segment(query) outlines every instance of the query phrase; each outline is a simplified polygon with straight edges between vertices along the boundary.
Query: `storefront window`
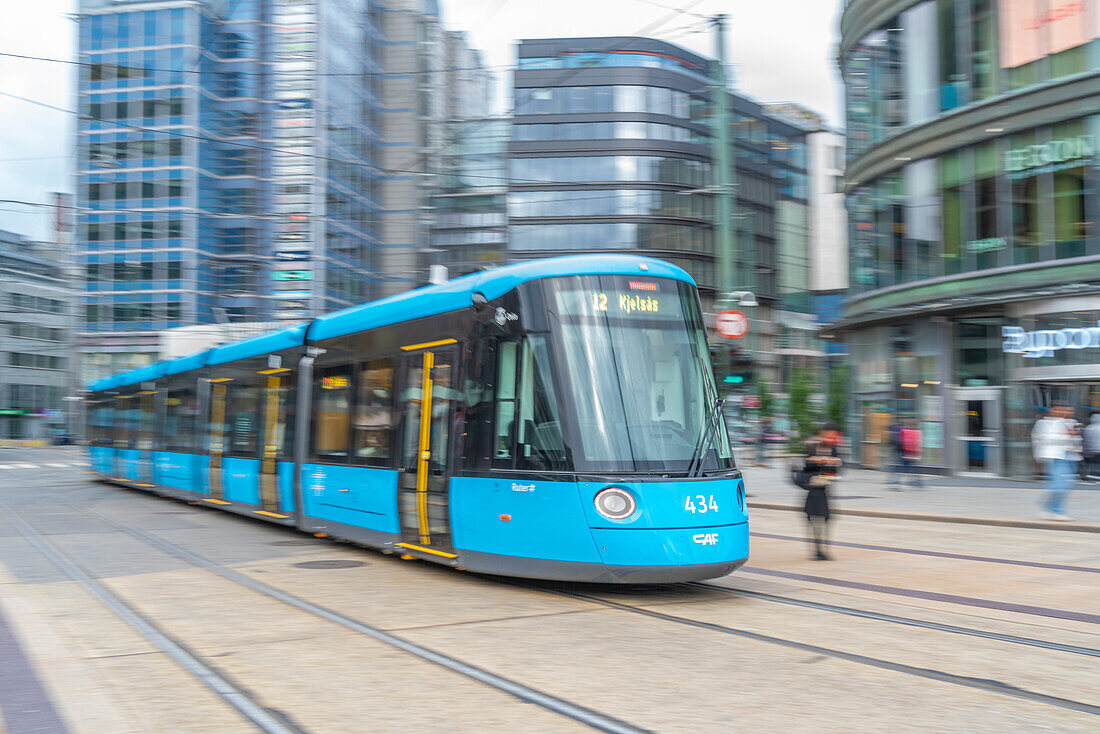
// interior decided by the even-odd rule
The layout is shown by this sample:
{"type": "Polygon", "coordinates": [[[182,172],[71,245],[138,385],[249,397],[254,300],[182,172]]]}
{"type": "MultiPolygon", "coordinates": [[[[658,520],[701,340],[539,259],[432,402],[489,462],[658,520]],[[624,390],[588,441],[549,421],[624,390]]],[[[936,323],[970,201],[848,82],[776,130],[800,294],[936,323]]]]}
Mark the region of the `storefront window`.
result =
{"type": "Polygon", "coordinates": [[[955,338],[956,352],[956,377],[960,386],[982,386],[1003,384],[1003,367],[1001,321],[997,319],[970,319],[957,321],[955,338]]]}
{"type": "Polygon", "coordinates": [[[973,269],[979,270],[994,267],[999,263],[1000,253],[1006,248],[1006,239],[1000,236],[997,219],[999,157],[997,156],[996,143],[991,141],[977,146],[974,151],[975,171],[975,209],[974,238],[967,243],[967,254],[974,257],[973,269]]]}
{"type": "Polygon", "coordinates": [[[914,264],[909,277],[921,279],[940,275],[942,259],[940,250],[941,214],[936,165],[935,160],[923,160],[906,165],[904,170],[905,188],[907,195],[905,202],[905,223],[911,258],[914,264]]]}
{"type": "Polygon", "coordinates": [[[1054,126],[1052,135],[1053,139],[1048,145],[1053,163],[1054,230],[1056,258],[1074,257],[1086,254],[1086,244],[1091,228],[1086,210],[1087,192],[1088,188],[1086,162],[1092,159],[1095,145],[1093,137],[1087,134],[1085,120],[1077,120],[1054,126]]]}
{"type": "Polygon", "coordinates": [[[918,124],[933,118],[939,113],[937,8],[935,0],[929,0],[902,13],[899,19],[904,39],[903,52],[904,64],[903,69],[906,93],[906,122],[910,125],[918,124]]]}
{"type": "Polygon", "coordinates": [[[973,100],[986,99],[994,94],[997,64],[997,50],[996,46],[997,30],[993,12],[994,0],[970,0],[972,40],[971,63],[972,67],[973,100]]]}
{"type": "Polygon", "coordinates": [[[942,233],[944,273],[948,275],[960,272],[962,263],[961,259],[963,236],[963,197],[961,156],[959,152],[953,152],[940,158],[940,174],[943,202],[942,233]]]}
{"type": "Polygon", "coordinates": [[[1020,264],[1040,261],[1039,247],[1042,242],[1039,209],[1039,175],[1031,164],[1033,157],[1030,151],[1036,150],[1036,135],[1033,131],[1011,137],[1011,149],[1007,154],[1006,167],[1011,184],[1012,198],[1012,215],[1013,263],[1020,264]]]}
{"type": "Polygon", "coordinates": [[[941,111],[947,111],[966,104],[970,101],[969,96],[969,85],[963,66],[965,56],[960,53],[958,38],[960,25],[956,16],[956,0],[938,0],[940,107],[941,111]]]}

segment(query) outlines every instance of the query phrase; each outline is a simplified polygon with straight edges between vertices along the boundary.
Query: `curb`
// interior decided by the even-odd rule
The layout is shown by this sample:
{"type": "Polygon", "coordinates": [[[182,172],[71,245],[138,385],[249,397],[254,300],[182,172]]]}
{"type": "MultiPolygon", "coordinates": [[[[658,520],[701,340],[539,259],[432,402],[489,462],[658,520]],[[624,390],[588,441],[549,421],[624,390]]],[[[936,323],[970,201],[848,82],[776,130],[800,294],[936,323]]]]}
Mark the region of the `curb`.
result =
{"type": "MultiPolygon", "coordinates": [[[[869,509],[863,508],[841,508],[831,507],[829,512],[839,515],[845,515],[964,524],[1083,532],[1100,533],[1100,523],[1066,522],[1025,519],[936,514],[869,509]]],[[[768,502],[748,501],[748,507],[753,508],[801,512],[804,506],[793,504],[768,502]]]]}

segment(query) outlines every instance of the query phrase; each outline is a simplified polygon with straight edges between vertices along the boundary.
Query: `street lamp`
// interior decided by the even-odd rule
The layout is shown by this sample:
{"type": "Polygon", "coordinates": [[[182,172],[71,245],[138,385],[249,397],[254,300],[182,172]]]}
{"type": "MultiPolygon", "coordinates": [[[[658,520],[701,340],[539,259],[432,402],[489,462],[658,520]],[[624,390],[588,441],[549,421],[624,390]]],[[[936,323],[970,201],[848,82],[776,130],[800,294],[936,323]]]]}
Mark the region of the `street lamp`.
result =
{"type": "Polygon", "coordinates": [[[754,307],[759,305],[754,294],[750,291],[734,291],[728,294],[729,299],[737,299],[737,304],[741,306],[750,307],[754,307]]]}
{"type": "Polygon", "coordinates": [[[754,307],[759,305],[753,292],[744,290],[728,292],[718,299],[716,306],[720,306],[732,302],[736,305],[747,307],[754,307]]]}

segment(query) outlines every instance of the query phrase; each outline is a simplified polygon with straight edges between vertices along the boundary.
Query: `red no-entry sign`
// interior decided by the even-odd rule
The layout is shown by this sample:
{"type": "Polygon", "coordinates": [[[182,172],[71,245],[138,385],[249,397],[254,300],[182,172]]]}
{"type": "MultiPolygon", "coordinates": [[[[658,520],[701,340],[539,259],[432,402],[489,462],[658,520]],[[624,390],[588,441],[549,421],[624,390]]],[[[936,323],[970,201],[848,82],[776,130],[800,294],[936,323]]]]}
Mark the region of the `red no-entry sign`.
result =
{"type": "Polygon", "coordinates": [[[725,311],[716,315],[715,320],[715,328],[719,335],[732,339],[736,339],[741,338],[747,334],[749,330],[749,319],[745,314],[739,311],[725,311]]]}

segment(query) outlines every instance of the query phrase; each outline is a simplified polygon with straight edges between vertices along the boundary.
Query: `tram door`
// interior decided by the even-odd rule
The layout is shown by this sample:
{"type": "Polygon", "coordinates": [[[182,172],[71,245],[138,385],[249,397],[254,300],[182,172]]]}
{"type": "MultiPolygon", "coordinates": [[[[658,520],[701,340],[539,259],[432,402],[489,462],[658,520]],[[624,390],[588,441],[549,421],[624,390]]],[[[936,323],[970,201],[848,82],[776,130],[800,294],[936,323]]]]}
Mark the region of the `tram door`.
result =
{"type": "Polygon", "coordinates": [[[222,501],[224,493],[222,477],[222,460],[225,450],[225,422],[228,385],[229,377],[215,380],[211,380],[209,420],[208,430],[209,460],[208,480],[211,497],[222,501]]]}
{"type": "Polygon", "coordinates": [[[278,374],[268,374],[264,393],[263,416],[263,442],[259,481],[260,499],[263,512],[276,514],[281,513],[278,486],[278,454],[283,442],[283,435],[285,428],[285,415],[283,377],[278,374]]]}
{"type": "MultiPolygon", "coordinates": [[[[452,542],[449,518],[449,499],[446,472],[448,465],[455,396],[454,390],[456,351],[453,347],[427,350],[408,355],[404,360],[402,402],[404,416],[401,440],[401,472],[399,476],[398,505],[401,524],[402,546],[452,558],[452,542]]],[[[421,345],[403,348],[409,352],[421,345]]]]}

